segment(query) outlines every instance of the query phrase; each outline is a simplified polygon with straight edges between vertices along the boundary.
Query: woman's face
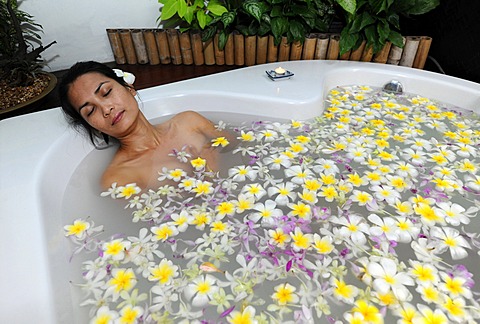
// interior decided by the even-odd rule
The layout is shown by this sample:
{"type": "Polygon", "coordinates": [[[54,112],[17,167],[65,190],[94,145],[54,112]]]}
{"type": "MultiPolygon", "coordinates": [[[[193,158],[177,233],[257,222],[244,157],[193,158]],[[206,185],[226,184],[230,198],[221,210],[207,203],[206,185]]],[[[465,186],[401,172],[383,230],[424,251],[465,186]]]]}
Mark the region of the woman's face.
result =
{"type": "Polygon", "coordinates": [[[104,133],[117,138],[121,137],[128,129],[137,118],[139,113],[138,104],[134,97],[135,93],[134,89],[123,86],[116,81],[96,72],[91,72],[80,76],[72,83],[69,89],[68,96],[72,105],[89,124],[96,129],[104,133]]]}

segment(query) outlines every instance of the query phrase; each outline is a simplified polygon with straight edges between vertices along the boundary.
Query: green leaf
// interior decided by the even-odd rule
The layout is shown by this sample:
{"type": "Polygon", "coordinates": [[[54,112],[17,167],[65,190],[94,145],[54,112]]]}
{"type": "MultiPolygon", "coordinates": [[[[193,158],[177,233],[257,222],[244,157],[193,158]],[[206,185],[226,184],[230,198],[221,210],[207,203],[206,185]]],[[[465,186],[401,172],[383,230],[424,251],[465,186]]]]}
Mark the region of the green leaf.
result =
{"type": "Polygon", "coordinates": [[[196,16],[197,14],[197,18],[199,25],[199,27],[202,29],[204,29],[207,24],[207,16],[203,10],[198,10],[196,16]]]}
{"type": "Polygon", "coordinates": [[[207,41],[213,38],[217,31],[217,26],[213,25],[209,26],[202,32],[202,41],[207,41]]]}
{"type": "Polygon", "coordinates": [[[440,0],[416,0],[414,6],[409,9],[405,12],[406,14],[419,15],[424,14],[432,10],[437,7],[440,3],[440,0]]]}
{"type": "Polygon", "coordinates": [[[386,22],[382,22],[384,23],[378,23],[377,26],[377,32],[379,36],[379,42],[381,43],[385,43],[390,34],[390,27],[388,23],[386,22]]]}
{"type": "Polygon", "coordinates": [[[226,28],[235,21],[236,13],[234,12],[226,12],[222,14],[221,19],[222,22],[225,28],[226,28]]]}
{"type": "Polygon", "coordinates": [[[386,0],[370,0],[369,2],[372,9],[373,13],[377,14],[387,9],[387,5],[386,0]]]}
{"type": "Polygon", "coordinates": [[[395,31],[391,30],[389,35],[388,40],[392,42],[392,44],[397,46],[403,48],[404,44],[403,42],[403,38],[401,34],[395,31]]]}
{"type": "Polygon", "coordinates": [[[259,22],[260,22],[262,14],[266,11],[266,9],[265,4],[254,0],[248,0],[244,2],[242,6],[245,11],[253,17],[259,22]]]}
{"type": "Polygon", "coordinates": [[[300,22],[293,20],[294,21],[290,21],[289,28],[289,32],[294,40],[298,40],[303,42],[305,38],[306,32],[305,28],[300,22]]]}
{"type": "Polygon", "coordinates": [[[224,49],[229,36],[225,30],[221,30],[219,34],[218,45],[220,50],[222,50],[224,49]]]}
{"type": "Polygon", "coordinates": [[[163,20],[167,20],[174,16],[178,11],[178,0],[172,0],[170,1],[166,1],[163,7],[162,8],[160,19],[163,21],[163,20]]]}
{"type": "Polygon", "coordinates": [[[347,12],[353,15],[355,13],[356,9],[356,0],[336,0],[337,3],[347,12]]]}
{"type": "Polygon", "coordinates": [[[185,0],[178,0],[178,16],[181,18],[183,18],[185,15],[187,11],[187,4],[185,0]]]}
{"type": "Polygon", "coordinates": [[[198,8],[204,8],[205,5],[203,0],[195,0],[194,5],[193,3],[193,7],[198,8]]]}
{"type": "Polygon", "coordinates": [[[359,30],[362,30],[366,28],[366,27],[375,23],[375,18],[371,16],[368,12],[364,12],[362,15],[361,20],[360,27],[359,25],[359,30]]]}
{"type": "Polygon", "coordinates": [[[283,15],[283,10],[281,6],[273,6],[271,11],[270,14],[271,18],[278,17],[284,16],[283,15]]]}
{"type": "Polygon", "coordinates": [[[216,2],[212,1],[210,1],[207,6],[207,8],[210,12],[216,16],[220,16],[224,13],[228,11],[227,8],[220,4],[216,2]]]}
{"type": "Polygon", "coordinates": [[[192,6],[188,6],[185,14],[183,18],[188,24],[191,24],[193,20],[194,16],[194,12],[195,8],[192,6]]]}
{"type": "Polygon", "coordinates": [[[361,36],[357,33],[349,33],[345,28],[341,33],[339,45],[340,47],[340,54],[343,54],[353,49],[357,42],[357,41],[360,37],[361,36]]]}
{"type": "Polygon", "coordinates": [[[288,21],[286,18],[282,17],[275,17],[277,18],[272,18],[271,23],[272,34],[274,35],[276,44],[280,42],[282,36],[287,33],[289,27],[288,25],[288,21]]]}

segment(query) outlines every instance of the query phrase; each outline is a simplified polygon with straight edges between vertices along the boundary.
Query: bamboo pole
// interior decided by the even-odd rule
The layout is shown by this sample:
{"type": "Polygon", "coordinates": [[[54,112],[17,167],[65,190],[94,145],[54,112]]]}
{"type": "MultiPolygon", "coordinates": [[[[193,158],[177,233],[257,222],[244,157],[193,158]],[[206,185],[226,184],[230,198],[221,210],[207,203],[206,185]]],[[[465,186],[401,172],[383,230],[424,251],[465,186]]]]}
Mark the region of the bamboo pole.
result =
{"type": "Polygon", "coordinates": [[[198,66],[198,65],[202,65],[205,63],[203,51],[203,44],[201,38],[201,33],[198,31],[191,31],[190,33],[192,48],[192,52],[194,64],[198,66]]]}
{"type": "Polygon", "coordinates": [[[407,36],[401,59],[400,60],[399,65],[402,66],[412,67],[419,44],[420,40],[420,38],[415,36],[407,36]]]}
{"type": "Polygon", "coordinates": [[[170,64],[171,62],[170,51],[167,36],[166,30],[162,29],[159,29],[155,30],[155,37],[161,64],[170,64]]]}
{"type": "Polygon", "coordinates": [[[390,51],[392,44],[391,42],[386,42],[385,44],[379,52],[374,55],[373,60],[374,62],[379,63],[385,63],[387,62],[390,51]]]}
{"type": "Polygon", "coordinates": [[[350,60],[351,50],[348,51],[342,54],[340,54],[339,59],[342,60],[349,60],[349,58],[350,60]]]}
{"type": "Polygon", "coordinates": [[[360,60],[364,62],[371,62],[371,61],[373,57],[373,47],[371,46],[367,46],[365,47],[360,60]]]}
{"type": "Polygon", "coordinates": [[[175,29],[167,29],[167,37],[169,45],[170,50],[170,54],[172,62],[174,65],[178,65],[182,64],[182,59],[180,45],[178,31],[175,29]]]}
{"type": "Polygon", "coordinates": [[[215,55],[214,50],[213,39],[206,40],[208,41],[203,42],[203,50],[205,62],[206,65],[214,65],[215,63],[215,55]]]}
{"type": "Polygon", "coordinates": [[[137,63],[141,64],[145,64],[149,62],[148,57],[147,50],[145,42],[143,35],[142,30],[139,29],[135,29],[131,31],[132,38],[137,58],[137,63]]]}
{"type": "Polygon", "coordinates": [[[152,29],[145,29],[143,31],[148,57],[148,58],[150,65],[156,65],[160,64],[160,60],[156,42],[154,32],[152,29]]]}
{"type": "Polygon", "coordinates": [[[329,44],[327,52],[327,60],[337,60],[339,56],[339,44],[340,36],[337,34],[332,34],[329,39],[329,44]]]}
{"type": "Polygon", "coordinates": [[[243,66],[245,63],[245,45],[244,36],[237,31],[234,31],[233,34],[235,53],[235,65],[239,66],[243,66]]]}
{"type": "Polygon", "coordinates": [[[256,36],[246,36],[245,39],[245,64],[246,66],[250,66],[255,65],[256,53],[256,36]]]}
{"type": "Polygon", "coordinates": [[[235,64],[235,55],[234,42],[233,35],[230,33],[228,36],[224,50],[225,52],[225,64],[230,66],[235,64]]]}
{"type": "Polygon", "coordinates": [[[312,60],[314,57],[316,44],[317,40],[314,34],[310,34],[306,36],[303,46],[302,59],[303,60],[312,60]]]}
{"type": "Polygon", "coordinates": [[[225,63],[225,54],[224,49],[220,49],[219,44],[219,33],[216,33],[214,37],[214,45],[215,61],[216,65],[224,65],[225,63]]]}
{"type": "MultiPolygon", "coordinates": [[[[403,48],[395,45],[392,45],[387,62],[387,64],[398,65],[400,61],[403,52],[403,48]]],[[[403,44],[405,44],[405,39],[403,36],[403,44]]]]}
{"type": "Polygon", "coordinates": [[[137,63],[137,59],[135,51],[135,49],[130,31],[131,30],[125,29],[120,30],[120,35],[124,52],[126,58],[127,64],[135,64],[137,63]]]}
{"type": "Polygon", "coordinates": [[[432,38],[427,36],[422,36],[418,47],[414,62],[412,67],[414,68],[423,69],[425,65],[428,55],[429,50],[432,42],[432,38]]]}
{"type": "Polygon", "coordinates": [[[314,59],[323,60],[327,59],[326,58],[328,48],[329,40],[329,36],[326,34],[317,34],[317,42],[315,50],[314,59]]]}
{"type": "Polygon", "coordinates": [[[279,45],[278,61],[280,62],[283,61],[288,61],[290,54],[290,45],[287,40],[287,36],[283,36],[279,45]]]}
{"type": "Polygon", "coordinates": [[[190,33],[188,32],[181,32],[179,36],[179,41],[182,59],[183,64],[188,65],[192,65],[193,63],[193,58],[192,47],[190,37],[190,33]]]}
{"type": "Polygon", "coordinates": [[[257,36],[256,53],[256,64],[263,64],[267,62],[268,42],[268,36],[257,36]]]}
{"type": "Polygon", "coordinates": [[[269,35],[268,38],[267,60],[267,62],[271,63],[272,62],[277,62],[278,58],[278,45],[275,45],[275,40],[273,35],[269,35]]]}
{"type": "Polygon", "coordinates": [[[290,60],[300,60],[302,55],[303,45],[300,41],[294,41],[293,43],[292,41],[290,52],[290,60]]]}
{"type": "Polygon", "coordinates": [[[360,61],[360,60],[366,44],[366,42],[364,39],[357,49],[352,50],[349,59],[351,61],[360,61]]]}
{"type": "Polygon", "coordinates": [[[107,33],[111,47],[115,60],[116,64],[125,64],[126,62],[125,52],[124,52],[119,32],[117,29],[107,29],[107,33]]]}

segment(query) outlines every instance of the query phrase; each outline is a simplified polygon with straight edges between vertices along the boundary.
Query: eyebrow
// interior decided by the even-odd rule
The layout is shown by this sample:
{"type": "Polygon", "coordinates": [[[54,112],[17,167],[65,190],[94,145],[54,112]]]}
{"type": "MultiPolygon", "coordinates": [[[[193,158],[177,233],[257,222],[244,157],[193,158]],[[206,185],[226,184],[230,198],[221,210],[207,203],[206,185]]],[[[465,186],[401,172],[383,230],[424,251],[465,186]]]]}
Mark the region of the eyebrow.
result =
{"type": "MultiPolygon", "coordinates": [[[[106,83],[110,82],[108,81],[103,81],[105,82],[101,82],[98,86],[94,92],[94,94],[98,94],[98,93],[103,85],[106,83]]],[[[88,105],[89,103],[88,101],[86,102],[82,105],[79,107],[78,111],[80,114],[81,109],[82,109],[88,105]]]]}

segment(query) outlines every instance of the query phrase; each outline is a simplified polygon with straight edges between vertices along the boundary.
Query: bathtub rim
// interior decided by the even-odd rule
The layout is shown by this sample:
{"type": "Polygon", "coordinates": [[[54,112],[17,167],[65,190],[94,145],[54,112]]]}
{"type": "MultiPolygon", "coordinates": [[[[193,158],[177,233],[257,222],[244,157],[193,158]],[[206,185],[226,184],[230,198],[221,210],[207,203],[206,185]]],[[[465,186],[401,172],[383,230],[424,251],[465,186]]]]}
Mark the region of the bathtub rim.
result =
{"type": "MultiPolygon", "coordinates": [[[[45,230],[38,231],[39,227],[45,226],[40,213],[42,208],[39,200],[43,174],[38,173],[48,162],[47,158],[58,143],[59,136],[80,136],[67,127],[59,108],[0,121],[0,140],[2,145],[17,146],[21,147],[24,141],[31,141],[30,146],[38,145],[33,155],[13,151],[11,158],[28,160],[21,165],[23,174],[21,184],[15,183],[18,178],[13,175],[6,176],[5,167],[10,166],[5,157],[0,158],[1,181],[0,190],[1,195],[0,212],[4,226],[2,234],[6,233],[8,228],[23,228],[22,236],[31,240],[22,249],[32,252],[30,260],[34,260],[38,268],[36,273],[30,277],[23,287],[14,286],[15,280],[8,282],[7,291],[14,289],[28,291],[31,305],[38,306],[36,311],[20,312],[26,305],[13,298],[2,297],[0,307],[7,316],[20,323],[30,320],[53,323],[57,318],[54,302],[46,297],[52,295],[51,275],[48,266],[45,262],[48,247],[39,243],[44,243],[47,239],[44,234],[45,230]],[[5,129],[22,129],[23,123],[30,124],[29,132],[22,133],[8,141],[4,137],[9,135],[5,129]],[[19,195],[33,197],[29,204],[23,203],[19,195]],[[28,225],[20,217],[24,215],[31,215],[31,221],[28,225]],[[16,215],[15,211],[21,213],[19,218],[6,217],[5,215],[16,215]],[[12,201],[6,201],[8,196],[17,197],[12,201]],[[38,282],[38,286],[32,286],[32,282],[38,282]]],[[[473,82],[431,72],[371,63],[314,61],[313,65],[322,65],[323,72],[344,70],[359,73],[367,68],[385,74],[396,72],[398,76],[414,76],[424,80],[435,81],[439,84],[447,83],[455,88],[469,88],[473,94],[480,95],[480,85],[473,82]]],[[[278,66],[278,62],[266,65],[250,67],[198,78],[150,88],[138,91],[147,103],[155,92],[160,90],[179,95],[185,94],[185,87],[195,86],[195,91],[201,93],[209,81],[222,83],[222,87],[238,73],[245,73],[248,77],[263,76],[264,70],[272,66],[278,66]]],[[[294,62],[282,62],[282,66],[286,67],[296,73],[293,82],[304,80],[300,72],[305,70],[305,64],[313,64],[307,61],[298,61],[294,62]]],[[[268,89],[288,89],[289,81],[273,82],[265,78],[268,89]]],[[[303,102],[301,94],[282,94],[275,99],[282,100],[289,98],[293,104],[303,102]]],[[[15,262],[24,263],[11,250],[5,253],[6,247],[2,243],[2,253],[15,262]]],[[[2,269],[1,278],[16,278],[16,273],[2,269]]],[[[147,109],[146,113],[150,119],[159,115],[147,109]]],[[[255,92],[252,98],[262,98],[263,93],[255,92]]],[[[238,88],[233,92],[241,94],[238,88]]],[[[252,90],[247,84],[247,90],[252,90]]],[[[217,86],[215,91],[219,91],[217,86]]]]}

